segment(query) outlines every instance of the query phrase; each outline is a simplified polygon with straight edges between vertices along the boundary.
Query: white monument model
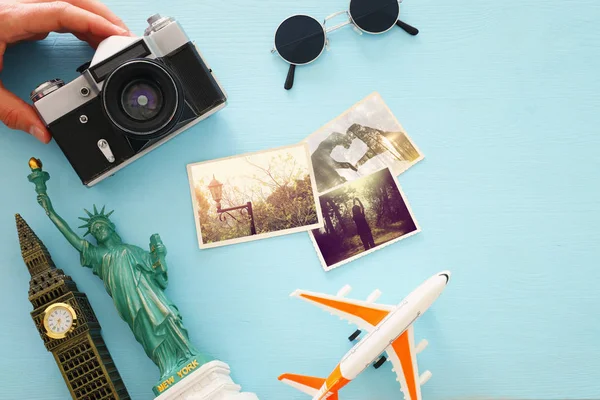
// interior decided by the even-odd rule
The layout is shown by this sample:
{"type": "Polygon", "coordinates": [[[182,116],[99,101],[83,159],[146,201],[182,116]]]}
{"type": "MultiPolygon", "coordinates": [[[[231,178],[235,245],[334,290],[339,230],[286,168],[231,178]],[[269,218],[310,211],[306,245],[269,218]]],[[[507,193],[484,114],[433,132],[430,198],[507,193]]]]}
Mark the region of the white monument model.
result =
{"type": "Polygon", "coordinates": [[[240,392],[241,386],[236,384],[230,376],[230,369],[228,365],[221,361],[211,361],[189,375],[183,380],[171,387],[164,393],[157,397],[155,400],[258,400],[258,397],[252,393],[244,393],[240,392]]]}

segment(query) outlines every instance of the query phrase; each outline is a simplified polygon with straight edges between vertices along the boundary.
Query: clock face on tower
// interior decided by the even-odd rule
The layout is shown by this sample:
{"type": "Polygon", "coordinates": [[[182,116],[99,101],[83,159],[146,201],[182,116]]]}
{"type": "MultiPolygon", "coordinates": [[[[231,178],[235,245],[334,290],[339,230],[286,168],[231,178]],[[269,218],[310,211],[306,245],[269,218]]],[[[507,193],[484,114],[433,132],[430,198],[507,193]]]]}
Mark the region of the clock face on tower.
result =
{"type": "Polygon", "coordinates": [[[63,303],[55,303],[46,308],[43,321],[46,333],[51,339],[61,339],[66,337],[68,333],[72,331],[75,327],[77,317],[75,311],[70,305],[63,303]]]}

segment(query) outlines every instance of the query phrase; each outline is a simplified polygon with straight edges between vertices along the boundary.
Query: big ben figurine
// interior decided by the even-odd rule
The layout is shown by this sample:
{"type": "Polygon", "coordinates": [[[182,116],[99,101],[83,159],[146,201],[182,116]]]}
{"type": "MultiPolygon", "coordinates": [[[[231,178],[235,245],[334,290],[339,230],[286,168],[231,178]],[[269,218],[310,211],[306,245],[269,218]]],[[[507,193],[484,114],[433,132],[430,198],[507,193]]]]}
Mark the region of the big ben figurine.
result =
{"type": "Polygon", "coordinates": [[[100,400],[124,400],[130,398],[101,335],[101,327],[85,294],[79,291],[74,281],[60,269],[56,267],[46,247],[21,216],[17,213],[16,222],[22,256],[31,275],[29,297],[34,310],[30,313],[47,350],[52,353],[73,399],[100,400]]]}

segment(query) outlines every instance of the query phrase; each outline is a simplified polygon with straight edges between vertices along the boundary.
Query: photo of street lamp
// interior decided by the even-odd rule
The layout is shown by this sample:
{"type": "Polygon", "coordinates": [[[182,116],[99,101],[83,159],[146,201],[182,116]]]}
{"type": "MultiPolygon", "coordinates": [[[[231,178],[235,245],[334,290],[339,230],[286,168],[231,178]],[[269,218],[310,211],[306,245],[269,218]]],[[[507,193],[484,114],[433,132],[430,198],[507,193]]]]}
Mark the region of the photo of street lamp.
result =
{"type": "Polygon", "coordinates": [[[252,207],[252,202],[248,201],[245,205],[240,206],[236,206],[223,209],[221,207],[222,194],[223,184],[216,179],[213,174],[213,178],[208,187],[212,197],[216,204],[217,208],[217,212],[221,221],[224,221],[225,215],[226,214],[237,221],[237,219],[229,212],[238,210],[243,217],[245,211],[250,221],[250,234],[255,236],[256,232],[252,207]]]}
{"type": "Polygon", "coordinates": [[[316,229],[323,226],[323,219],[316,189],[316,182],[307,143],[300,143],[295,145],[221,159],[191,164],[187,166],[199,244],[200,249],[210,248],[316,229]]]}

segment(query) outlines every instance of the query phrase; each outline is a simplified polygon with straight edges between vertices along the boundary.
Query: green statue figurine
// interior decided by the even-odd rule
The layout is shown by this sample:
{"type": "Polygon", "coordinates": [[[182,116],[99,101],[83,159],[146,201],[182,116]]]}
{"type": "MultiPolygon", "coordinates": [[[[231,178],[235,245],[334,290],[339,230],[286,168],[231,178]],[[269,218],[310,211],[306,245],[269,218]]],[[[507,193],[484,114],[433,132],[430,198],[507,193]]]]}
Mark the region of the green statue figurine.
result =
{"type": "Polygon", "coordinates": [[[152,235],[150,242],[150,251],[123,242],[110,218],[112,212],[105,213],[104,206],[99,212],[94,204],[93,213],[85,210],[87,217],[80,217],[85,223],[79,228],[87,228],[85,235],[91,234],[97,240],[95,245],[76,234],[62,218],[57,214],[47,193],[45,183],[49,178],[48,173],[41,170],[41,162],[32,158],[30,165],[33,171],[29,178],[36,186],[38,203],[43,207],[50,219],[67,240],[80,254],[81,265],[92,269],[93,273],[102,279],[106,290],[112,298],[119,315],[129,326],[136,339],[143,347],[147,355],[160,369],[161,378],[154,390],[157,396],[183,378],[190,372],[200,367],[208,361],[191,343],[177,308],[164,292],[168,283],[167,266],[165,262],[166,250],[158,234],[152,235]]]}

